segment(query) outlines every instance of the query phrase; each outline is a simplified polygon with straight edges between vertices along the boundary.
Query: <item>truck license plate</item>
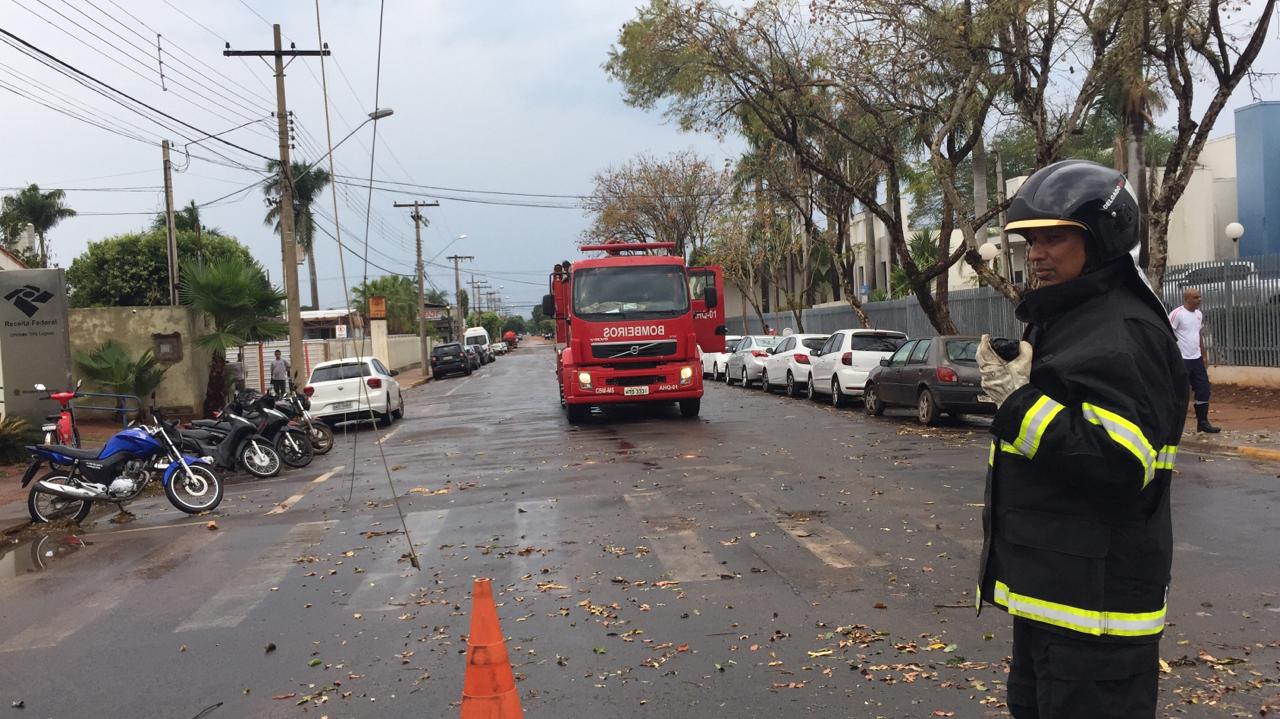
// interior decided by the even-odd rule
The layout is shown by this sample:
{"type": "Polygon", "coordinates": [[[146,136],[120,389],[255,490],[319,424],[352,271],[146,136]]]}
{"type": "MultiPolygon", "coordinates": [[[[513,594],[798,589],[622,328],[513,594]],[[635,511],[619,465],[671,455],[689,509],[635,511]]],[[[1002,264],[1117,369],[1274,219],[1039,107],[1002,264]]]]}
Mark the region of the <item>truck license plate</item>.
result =
{"type": "Polygon", "coordinates": [[[347,401],[349,402],[340,402],[332,404],[331,407],[334,410],[344,410],[352,408],[354,406],[354,402],[347,401]]]}
{"type": "Polygon", "coordinates": [[[636,396],[649,394],[649,388],[646,386],[638,386],[634,387],[624,387],[624,396],[636,396]]]}

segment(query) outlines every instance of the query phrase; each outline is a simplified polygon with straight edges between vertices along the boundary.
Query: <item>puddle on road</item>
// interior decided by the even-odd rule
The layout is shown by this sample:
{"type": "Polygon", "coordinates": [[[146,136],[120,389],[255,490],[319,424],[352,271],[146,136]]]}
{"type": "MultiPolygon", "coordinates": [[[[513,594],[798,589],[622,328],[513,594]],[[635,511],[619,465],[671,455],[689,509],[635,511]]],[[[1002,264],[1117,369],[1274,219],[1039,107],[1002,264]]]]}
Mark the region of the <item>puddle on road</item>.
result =
{"type": "Polygon", "coordinates": [[[67,557],[92,544],[76,534],[48,534],[31,537],[8,540],[0,547],[0,577],[19,576],[47,570],[58,561],[67,557]]]}

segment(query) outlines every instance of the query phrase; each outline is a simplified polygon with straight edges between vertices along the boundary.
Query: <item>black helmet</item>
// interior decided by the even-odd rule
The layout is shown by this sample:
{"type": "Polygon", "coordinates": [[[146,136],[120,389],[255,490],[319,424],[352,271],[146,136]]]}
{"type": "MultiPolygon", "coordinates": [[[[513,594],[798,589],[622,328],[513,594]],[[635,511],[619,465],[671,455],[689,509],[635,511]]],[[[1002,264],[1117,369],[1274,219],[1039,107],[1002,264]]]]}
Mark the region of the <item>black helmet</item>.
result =
{"type": "Polygon", "coordinates": [[[1122,173],[1094,162],[1082,160],[1067,160],[1051,164],[1032,174],[1016,193],[1007,212],[1006,232],[1012,232],[1022,229],[1063,225],[1079,227],[1090,233],[1086,248],[1090,267],[1097,267],[1129,254],[1138,245],[1140,216],[1136,198],[1122,173]]]}

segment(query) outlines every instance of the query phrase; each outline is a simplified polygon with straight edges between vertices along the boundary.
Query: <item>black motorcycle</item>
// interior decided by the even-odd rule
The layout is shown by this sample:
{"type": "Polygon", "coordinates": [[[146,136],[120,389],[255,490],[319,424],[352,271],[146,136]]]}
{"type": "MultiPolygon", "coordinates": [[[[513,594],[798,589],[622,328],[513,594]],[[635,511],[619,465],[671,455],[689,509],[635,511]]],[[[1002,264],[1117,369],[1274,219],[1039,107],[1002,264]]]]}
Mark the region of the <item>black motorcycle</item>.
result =
{"type": "Polygon", "coordinates": [[[274,447],[274,443],[259,433],[257,424],[232,411],[225,411],[215,420],[197,420],[192,423],[192,427],[179,430],[183,448],[203,456],[211,456],[218,467],[232,471],[242,469],[259,478],[271,477],[279,473],[282,464],[281,457],[274,447]]]}
{"type": "Polygon", "coordinates": [[[322,455],[327,453],[333,448],[334,438],[332,429],[324,423],[313,418],[309,411],[310,405],[310,399],[299,394],[295,388],[276,400],[275,410],[285,414],[306,432],[315,455],[322,455]]]}
{"type": "Polygon", "coordinates": [[[219,418],[214,420],[198,420],[192,423],[195,427],[215,431],[227,431],[231,426],[229,421],[224,421],[223,417],[230,415],[243,417],[254,424],[259,435],[269,441],[284,464],[296,468],[307,466],[314,457],[314,451],[305,429],[292,423],[288,415],[276,408],[279,401],[270,394],[260,395],[252,391],[238,392],[219,418]]]}

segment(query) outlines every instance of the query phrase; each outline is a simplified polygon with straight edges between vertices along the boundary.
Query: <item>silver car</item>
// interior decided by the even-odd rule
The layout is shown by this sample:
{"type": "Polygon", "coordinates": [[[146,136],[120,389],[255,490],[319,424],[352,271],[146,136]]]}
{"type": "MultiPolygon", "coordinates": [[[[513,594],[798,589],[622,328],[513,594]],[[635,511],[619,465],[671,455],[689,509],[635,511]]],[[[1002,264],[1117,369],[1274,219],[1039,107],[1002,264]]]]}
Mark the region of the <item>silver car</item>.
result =
{"type": "Polygon", "coordinates": [[[726,362],[725,381],[731,385],[738,381],[745,387],[749,387],[760,379],[765,360],[770,355],[769,351],[780,344],[785,337],[765,335],[749,335],[743,337],[733,349],[726,362]]]}

